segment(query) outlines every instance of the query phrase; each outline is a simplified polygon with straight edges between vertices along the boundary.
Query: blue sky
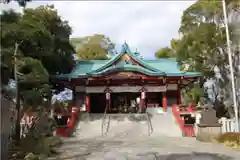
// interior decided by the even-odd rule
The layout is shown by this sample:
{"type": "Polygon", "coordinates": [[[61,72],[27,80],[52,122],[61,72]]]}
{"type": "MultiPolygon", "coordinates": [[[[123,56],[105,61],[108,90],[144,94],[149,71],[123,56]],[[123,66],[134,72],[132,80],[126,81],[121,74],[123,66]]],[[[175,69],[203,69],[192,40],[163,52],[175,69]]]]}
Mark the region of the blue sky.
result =
{"type": "MultiPolygon", "coordinates": [[[[153,59],[155,51],[163,47],[168,46],[171,39],[179,37],[178,30],[181,20],[182,12],[191,5],[194,1],[126,1],[107,1],[103,2],[99,1],[94,2],[94,1],[87,2],[81,1],[63,2],[65,1],[34,1],[28,3],[27,7],[35,8],[40,5],[50,4],[54,4],[59,13],[63,19],[69,21],[70,26],[73,28],[73,32],[72,37],[81,37],[99,33],[106,35],[118,46],[127,41],[133,51],[138,50],[145,59],[153,59]]],[[[0,9],[7,9],[12,8],[21,11],[21,9],[15,1],[8,4],[1,4],[0,9]]]]}

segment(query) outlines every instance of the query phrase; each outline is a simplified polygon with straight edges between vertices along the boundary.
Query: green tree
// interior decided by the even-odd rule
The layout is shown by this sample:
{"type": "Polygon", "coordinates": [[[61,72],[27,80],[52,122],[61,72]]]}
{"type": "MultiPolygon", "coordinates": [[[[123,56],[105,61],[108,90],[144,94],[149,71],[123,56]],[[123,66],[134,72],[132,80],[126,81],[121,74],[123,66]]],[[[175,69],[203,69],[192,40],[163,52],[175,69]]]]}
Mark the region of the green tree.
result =
{"type": "MultiPolygon", "coordinates": [[[[8,79],[14,78],[14,65],[17,65],[17,79],[20,84],[20,95],[21,99],[23,106],[20,110],[33,109],[41,109],[46,100],[49,102],[49,98],[51,94],[51,85],[49,85],[49,74],[66,73],[70,71],[74,64],[73,56],[72,55],[75,51],[69,41],[69,37],[71,33],[71,29],[67,22],[62,20],[54,6],[50,6],[43,6],[33,9],[24,9],[23,14],[17,13],[13,10],[5,11],[1,14],[1,27],[2,31],[1,38],[1,68],[5,71],[0,78],[4,78],[6,84],[8,79]],[[13,56],[15,52],[18,56],[13,56]]],[[[19,135],[19,130],[15,132],[19,135]]],[[[19,100],[17,100],[17,104],[19,104],[19,100]]],[[[17,113],[19,109],[17,106],[17,113]]],[[[19,92],[16,92],[18,96],[19,92]]],[[[18,121],[16,125],[19,125],[18,121]]]]}
{"type": "MultiPolygon", "coordinates": [[[[60,17],[57,12],[52,5],[50,6],[41,6],[37,8],[33,9],[25,9],[23,15],[21,15],[11,10],[3,12],[1,16],[2,20],[1,26],[2,30],[1,39],[1,48],[2,46],[1,60],[2,64],[8,67],[10,71],[12,71],[13,65],[13,54],[15,43],[21,43],[19,46],[19,51],[18,55],[21,57],[30,57],[40,61],[38,64],[43,66],[49,74],[65,73],[69,72],[72,68],[74,64],[73,56],[72,55],[75,51],[69,41],[69,37],[71,33],[71,29],[66,21],[62,21],[60,17]]],[[[30,59],[26,62],[30,63],[30,59]]]]}
{"type": "Polygon", "coordinates": [[[72,68],[74,64],[73,56],[72,55],[75,51],[71,44],[70,45],[69,37],[71,33],[71,27],[69,26],[67,21],[63,21],[59,15],[53,5],[41,6],[34,9],[24,9],[23,15],[12,10],[4,11],[1,15],[1,26],[2,30],[1,39],[1,70],[3,67],[6,72],[5,76],[0,76],[3,77],[7,80],[9,78],[13,78],[14,62],[13,55],[15,48],[15,43],[19,44],[17,62],[19,73],[20,71],[19,78],[23,83],[30,83],[34,85],[34,83],[47,83],[50,75],[60,73],[65,73],[69,72],[72,68]]]}
{"type": "Polygon", "coordinates": [[[167,47],[163,48],[159,50],[155,53],[155,57],[158,58],[171,58],[176,57],[176,55],[173,49],[169,48],[170,47],[167,47]]]}
{"type": "Polygon", "coordinates": [[[176,58],[177,54],[176,51],[178,43],[179,45],[179,40],[177,39],[172,39],[170,42],[170,47],[165,47],[160,49],[155,53],[155,57],[158,58],[176,58]]]}
{"type": "Polygon", "coordinates": [[[185,103],[189,103],[196,104],[201,100],[201,98],[205,97],[204,89],[199,86],[199,84],[195,83],[197,84],[195,84],[187,90],[188,91],[183,92],[183,98],[185,102],[185,103]]]}
{"type": "MultiPolygon", "coordinates": [[[[221,1],[211,1],[199,0],[183,12],[181,24],[179,31],[183,36],[179,40],[176,48],[177,58],[181,66],[186,70],[195,71],[199,71],[203,73],[203,76],[200,82],[200,86],[203,87],[204,82],[210,79],[215,80],[220,94],[225,98],[219,99],[215,99],[213,103],[218,103],[219,100],[226,100],[231,98],[231,90],[229,86],[229,72],[227,51],[225,31],[223,17],[222,5],[221,1]]],[[[230,36],[232,41],[232,44],[236,43],[232,37],[236,37],[234,30],[234,26],[240,23],[236,23],[237,19],[235,18],[240,16],[239,7],[240,1],[228,0],[230,1],[226,1],[227,5],[227,10],[229,17],[230,36]]],[[[235,72],[236,77],[239,77],[240,73],[238,66],[240,62],[238,56],[239,58],[239,52],[234,45],[232,49],[234,58],[233,61],[235,72]]]]}
{"type": "Polygon", "coordinates": [[[95,34],[95,35],[85,37],[81,39],[79,44],[76,44],[77,56],[82,60],[101,60],[108,59],[108,55],[114,55],[115,53],[115,44],[111,42],[111,40],[107,37],[103,35],[99,34],[95,34]]]}

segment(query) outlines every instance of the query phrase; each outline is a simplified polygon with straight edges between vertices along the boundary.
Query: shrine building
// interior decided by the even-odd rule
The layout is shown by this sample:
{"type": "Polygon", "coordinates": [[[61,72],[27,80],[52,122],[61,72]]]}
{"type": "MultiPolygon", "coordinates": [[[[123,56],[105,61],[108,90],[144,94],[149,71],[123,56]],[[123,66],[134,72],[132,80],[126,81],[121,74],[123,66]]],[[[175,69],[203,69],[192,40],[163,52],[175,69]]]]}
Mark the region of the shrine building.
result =
{"type": "Polygon", "coordinates": [[[197,80],[202,75],[197,72],[187,72],[181,71],[176,60],[171,58],[152,60],[145,60],[141,58],[139,53],[134,53],[130,51],[129,47],[126,43],[122,45],[121,52],[117,54],[109,60],[98,60],[78,61],[75,67],[71,73],[54,76],[54,82],[69,88],[73,90],[73,100],[76,106],[85,106],[86,112],[93,113],[104,113],[108,107],[108,112],[114,113],[123,112],[127,112],[127,108],[131,106],[136,99],[140,99],[139,107],[160,107],[167,111],[168,106],[172,106],[172,104],[182,104],[181,93],[181,89],[197,80]]]}

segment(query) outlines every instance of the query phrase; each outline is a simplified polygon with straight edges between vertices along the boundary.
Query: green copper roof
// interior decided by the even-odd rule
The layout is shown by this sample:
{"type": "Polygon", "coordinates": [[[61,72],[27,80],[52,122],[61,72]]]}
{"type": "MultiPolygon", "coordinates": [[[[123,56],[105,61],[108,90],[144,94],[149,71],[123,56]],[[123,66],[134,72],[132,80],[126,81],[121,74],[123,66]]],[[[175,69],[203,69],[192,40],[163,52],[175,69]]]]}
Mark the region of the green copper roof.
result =
{"type": "Polygon", "coordinates": [[[161,71],[159,71],[155,72],[144,68],[140,66],[127,64],[122,65],[116,66],[115,66],[107,68],[108,69],[103,70],[100,72],[91,72],[86,75],[97,76],[99,76],[110,73],[118,71],[128,71],[139,72],[147,75],[156,76],[165,75],[165,73],[161,71]]]}
{"type": "Polygon", "coordinates": [[[141,59],[135,54],[131,52],[127,44],[126,43],[122,45],[122,49],[120,53],[116,55],[109,60],[97,60],[83,61],[79,61],[72,72],[68,74],[58,75],[55,77],[60,78],[71,78],[99,76],[117,71],[128,71],[139,72],[147,75],[156,76],[177,76],[194,77],[198,77],[202,75],[198,72],[187,72],[181,71],[176,60],[176,59],[171,58],[167,59],[149,60],[145,60],[141,59]],[[124,54],[126,54],[140,65],[135,65],[130,62],[122,61],[118,64],[116,66],[115,62],[119,61],[120,59],[124,54]]]}
{"type": "Polygon", "coordinates": [[[125,54],[127,54],[134,60],[140,64],[141,64],[146,68],[150,70],[158,72],[159,71],[158,69],[151,66],[146,63],[138,57],[133,53],[131,52],[127,43],[125,42],[122,46],[122,48],[120,54],[115,55],[113,58],[108,61],[108,63],[107,63],[95,71],[98,72],[99,72],[114,64],[114,62],[115,62],[120,59],[121,56],[125,54]]]}

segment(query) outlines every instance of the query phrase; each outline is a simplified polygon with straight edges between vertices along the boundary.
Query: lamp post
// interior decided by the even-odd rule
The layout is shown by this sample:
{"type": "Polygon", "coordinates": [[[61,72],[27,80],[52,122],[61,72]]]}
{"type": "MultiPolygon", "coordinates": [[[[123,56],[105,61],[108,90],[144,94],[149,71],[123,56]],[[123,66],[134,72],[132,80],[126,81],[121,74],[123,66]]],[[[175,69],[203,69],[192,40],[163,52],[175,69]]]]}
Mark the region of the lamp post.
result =
{"type": "Polygon", "coordinates": [[[230,71],[231,80],[232,86],[233,102],[235,114],[236,128],[237,132],[239,132],[239,125],[238,110],[237,101],[236,92],[235,81],[233,69],[233,65],[231,49],[230,42],[229,32],[228,25],[228,20],[226,11],[226,7],[225,0],[222,0],[223,11],[225,27],[226,33],[227,47],[229,63],[230,71]]]}

